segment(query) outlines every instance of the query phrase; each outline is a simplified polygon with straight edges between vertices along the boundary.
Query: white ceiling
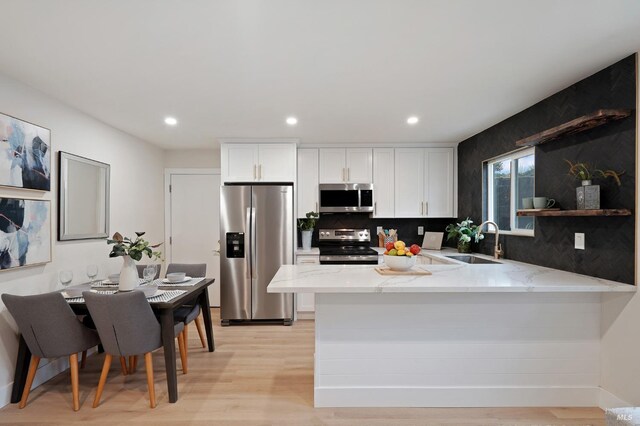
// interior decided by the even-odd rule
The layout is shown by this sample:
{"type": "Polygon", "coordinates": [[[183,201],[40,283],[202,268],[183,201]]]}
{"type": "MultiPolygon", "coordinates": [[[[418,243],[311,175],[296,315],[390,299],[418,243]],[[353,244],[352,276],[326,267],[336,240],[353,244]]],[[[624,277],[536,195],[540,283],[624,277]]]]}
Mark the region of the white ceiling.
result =
{"type": "Polygon", "coordinates": [[[284,0],[170,0],[0,0],[2,18],[0,42],[0,72],[37,88],[109,124],[148,141],[171,149],[216,147],[220,137],[299,137],[303,143],[459,142],[579,80],[640,49],[640,0],[470,0],[466,1],[284,0]],[[179,125],[172,129],[162,122],[166,115],[178,117],[179,125]],[[284,123],[288,114],[298,116],[299,124],[292,128],[284,123]],[[405,124],[409,114],[421,117],[416,127],[405,124]]]}

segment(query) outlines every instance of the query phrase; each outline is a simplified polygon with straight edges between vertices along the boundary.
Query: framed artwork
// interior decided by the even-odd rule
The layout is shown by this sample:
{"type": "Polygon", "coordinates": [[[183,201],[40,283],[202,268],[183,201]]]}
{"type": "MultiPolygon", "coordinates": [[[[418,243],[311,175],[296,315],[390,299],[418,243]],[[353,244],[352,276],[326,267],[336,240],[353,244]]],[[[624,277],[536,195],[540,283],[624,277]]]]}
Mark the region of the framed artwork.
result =
{"type": "Polygon", "coordinates": [[[49,200],[39,200],[8,198],[0,197],[0,270],[4,270],[41,264],[51,261],[51,209],[49,200]]]}
{"type": "Polygon", "coordinates": [[[0,113],[0,185],[35,190],[50,191],[51,152],[50,139],[50,130],[22,120],[0,113]]]}

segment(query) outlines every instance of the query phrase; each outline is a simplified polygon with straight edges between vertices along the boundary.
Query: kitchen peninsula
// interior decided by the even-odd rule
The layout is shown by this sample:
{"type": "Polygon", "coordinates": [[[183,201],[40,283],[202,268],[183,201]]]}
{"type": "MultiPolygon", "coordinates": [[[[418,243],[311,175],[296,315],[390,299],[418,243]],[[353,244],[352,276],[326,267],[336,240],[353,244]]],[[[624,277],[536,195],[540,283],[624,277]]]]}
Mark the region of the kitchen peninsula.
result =
{"type": "Polygon", "coordinates": [[[636,290],[635,286],[508,260],[500,260],[500,264],[466,264],[449,259],[440,252],[430,252],[423,255],[448,264],[416,265],[431,272],[429,276],[382,276],[369,265],[283,265],[267,288],[272,293],[315,293],[315,354],[314,403],[316,407],[347,407],[370,406],[393,407],[588,406],[597,406],[600,398],[601,298],[603,293],[619,293],[621,297],[630,297],[636,290]]]}

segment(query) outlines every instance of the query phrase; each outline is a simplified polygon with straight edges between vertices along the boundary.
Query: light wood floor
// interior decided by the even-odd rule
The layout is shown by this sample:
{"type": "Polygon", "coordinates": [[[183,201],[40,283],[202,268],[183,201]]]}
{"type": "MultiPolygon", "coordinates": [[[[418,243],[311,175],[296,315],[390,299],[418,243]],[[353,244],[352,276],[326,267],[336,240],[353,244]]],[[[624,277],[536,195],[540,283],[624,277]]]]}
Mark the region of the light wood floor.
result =
{"type": "Polygon", "coordinates": [[[25,409],[19,410],[16,403],[0,409],[0,423],[17,424],[66,424],[78,422],[96,424],[152,423],[158,425],[194,424],[209,425],[310,425],[604,425],[604,413],[598,408],[514,408],[461,409],[331,408],[317,409],[313,408],[313,366],[314,338],[312,321],[299,321],[290,327],[265,325],[253,326],[219,327],[219,310],[213,309],[216,351],[210,354],[200,347],[196,329],[192,327],[189,334],[189,375],[178,374],[180,400],[175,404],[168,403],[162,352],[155,352],[153,357],[158,407],[152,410],[149,406],[143,362],[134,375],[125,377],[120,374],[119,363],[114,362],[102,397],[102,404],[96,409],[91,408],[103,358],[101,354],[89,357],[86,368],[80,371],[80,411],[73,413],[69,373],[63,373],[33,391],[25,409]]]}

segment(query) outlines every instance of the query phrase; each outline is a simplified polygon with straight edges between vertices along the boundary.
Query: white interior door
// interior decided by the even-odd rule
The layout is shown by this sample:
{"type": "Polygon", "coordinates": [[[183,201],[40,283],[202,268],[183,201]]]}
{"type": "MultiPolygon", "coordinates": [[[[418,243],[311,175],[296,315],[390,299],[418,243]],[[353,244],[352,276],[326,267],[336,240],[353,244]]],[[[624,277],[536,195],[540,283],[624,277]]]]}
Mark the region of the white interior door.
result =
{"type": "Polygon", "coordinates": [[[219,229],[219,210],[221,178],[220,174],[170,174],[170,228],[169,232],[171,245],[169,263],[207,263],[207,276],[215,279],[215,283],[209,287],[209,297],[211,306],[220,307],[220,260],[218,251],[219,229]]]}

